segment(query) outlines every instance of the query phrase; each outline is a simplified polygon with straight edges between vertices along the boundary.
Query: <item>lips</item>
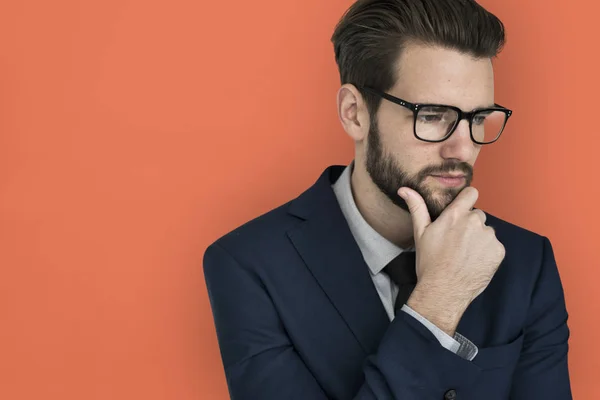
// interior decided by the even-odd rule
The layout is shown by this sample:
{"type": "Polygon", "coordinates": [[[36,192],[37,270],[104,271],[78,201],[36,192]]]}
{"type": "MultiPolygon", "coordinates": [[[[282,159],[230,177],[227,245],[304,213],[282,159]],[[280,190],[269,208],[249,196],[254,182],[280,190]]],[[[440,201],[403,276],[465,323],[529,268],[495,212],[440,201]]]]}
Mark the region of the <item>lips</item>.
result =
{"type": "Polygon", "coordinates": [[[464,175],[433,175],[431,176],[444,178],[451,179],[461,179],[467,177],[464,175]]]}
{"type": "Polygon", "coordinates": [[[466,181],[466,179],[464,175],[431,175],[437,182],[447,187],[459,187],[464,185],[466,181]]]}

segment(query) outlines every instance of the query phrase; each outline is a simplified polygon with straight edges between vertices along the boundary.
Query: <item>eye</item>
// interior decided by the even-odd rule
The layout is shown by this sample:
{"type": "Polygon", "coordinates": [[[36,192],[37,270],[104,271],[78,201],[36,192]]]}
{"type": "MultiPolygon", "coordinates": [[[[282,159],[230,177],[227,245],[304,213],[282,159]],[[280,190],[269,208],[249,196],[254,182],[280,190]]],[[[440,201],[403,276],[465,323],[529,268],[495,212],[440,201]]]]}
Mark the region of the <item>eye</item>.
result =
{"type": "Polygon", "coordinates": [[[473,119],[473,123],[477,125],[480,125],[484,123],[486,118],[486,116],[482,115],[476,115],[473,119]]]}
{"type": "Polygon", "coordinates": [[[418,114],[418,118],[419,122],[426,123],[433,123],[440,122],[443,118],[444,114],[442,113],[424,113],[422,112],[418,114]]]}
{"type": "Polygon", "coordinates": [[[481,125],[485,123],[488,118],[490,118],[491,115],[495,115],[496,114],[489,110],[485,110],[487,111],[481,111],[474,115],[473,120],[473,124],[477,125],[481,125]]]}

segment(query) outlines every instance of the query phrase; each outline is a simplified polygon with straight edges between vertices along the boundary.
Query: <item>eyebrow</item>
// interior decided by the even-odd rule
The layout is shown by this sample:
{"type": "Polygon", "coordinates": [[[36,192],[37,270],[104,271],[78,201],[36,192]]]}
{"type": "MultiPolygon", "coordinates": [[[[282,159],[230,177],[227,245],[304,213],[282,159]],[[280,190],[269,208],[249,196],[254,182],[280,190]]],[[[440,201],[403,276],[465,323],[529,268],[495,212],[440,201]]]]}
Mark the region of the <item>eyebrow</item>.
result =
{"type": "MultiPolygon", "coordinates": [[[[462,111],[465,112],[471,112],[489,109],[492,108],[496,108],[498,107],[496,103],[494,103],[486,106],[478,107],[468,111],[462,111]]],[[[456,107],[458,106],[445,105],[441,105],[437,104],[432,107],[430,105],[430,110],[437,112],[444,111],[444,107],[456,107]]],[[[427,103],[413,103],[422,106],[426,106],[429,104],[427,103]]]]}
{"type": "MultiPolygon", "coordinates": [[[[446,111],[448,106],[428,106],[427,109],[427,111],[436,112],[442,112],[446,111]]],[[[426,106],[428,105],[426,104],[422,104],[426,106]]]]}

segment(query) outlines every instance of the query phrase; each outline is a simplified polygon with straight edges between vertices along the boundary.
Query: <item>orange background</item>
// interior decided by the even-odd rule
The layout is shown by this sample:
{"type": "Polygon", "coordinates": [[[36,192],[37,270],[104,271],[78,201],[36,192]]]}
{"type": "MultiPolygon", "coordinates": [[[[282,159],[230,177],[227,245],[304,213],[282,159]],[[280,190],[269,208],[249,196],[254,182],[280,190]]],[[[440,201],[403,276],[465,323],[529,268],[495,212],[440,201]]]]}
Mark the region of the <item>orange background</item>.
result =
{"type": "MultiPolygon", "coordinates": [[[[0,398],[8,400],[35,399],[79,400],[84,399],[227,399],[227,392],[200,262],[206,245],[235,226],[292,198],[313,183],[326,165],[350,162],[354,147],[336,119],[335,96],[339,83],[329,39],[335,24],[351,0],[257,0],[253,1],[131,0],[3,0],[0,6],[0,398]]],[[[591,1],[487,0],[482,2],[506,23],[509,43],[497,63],[497,101],[516,111],[501,141],[483,151],[476,167],[475,185],[482,191],[479,207],[551,238],[564,283],[572,333],[570,364],[575,399],[600,399],[600,346],[597,340],[600,314],[598,245],[600,220],[597,213],[599,128],[597,94],[600,88],[597,48],[599,4],[591,1]]]]}

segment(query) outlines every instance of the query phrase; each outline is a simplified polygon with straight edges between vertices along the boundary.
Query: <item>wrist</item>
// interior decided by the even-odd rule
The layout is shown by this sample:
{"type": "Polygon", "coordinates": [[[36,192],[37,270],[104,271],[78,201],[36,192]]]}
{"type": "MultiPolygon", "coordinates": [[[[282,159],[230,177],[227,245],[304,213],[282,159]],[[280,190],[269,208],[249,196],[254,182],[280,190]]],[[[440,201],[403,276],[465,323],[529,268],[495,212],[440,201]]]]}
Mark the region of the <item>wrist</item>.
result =
{"type": "Polygon", "coordinates": [[[468,306],[468,302],[463,300],[454,293],[446,293],[442,290],[437,290],[425,284],[417,284],[406,304],[411,308],[450,336],[454,336],[458,325],[465,311],[468,306]]]}

